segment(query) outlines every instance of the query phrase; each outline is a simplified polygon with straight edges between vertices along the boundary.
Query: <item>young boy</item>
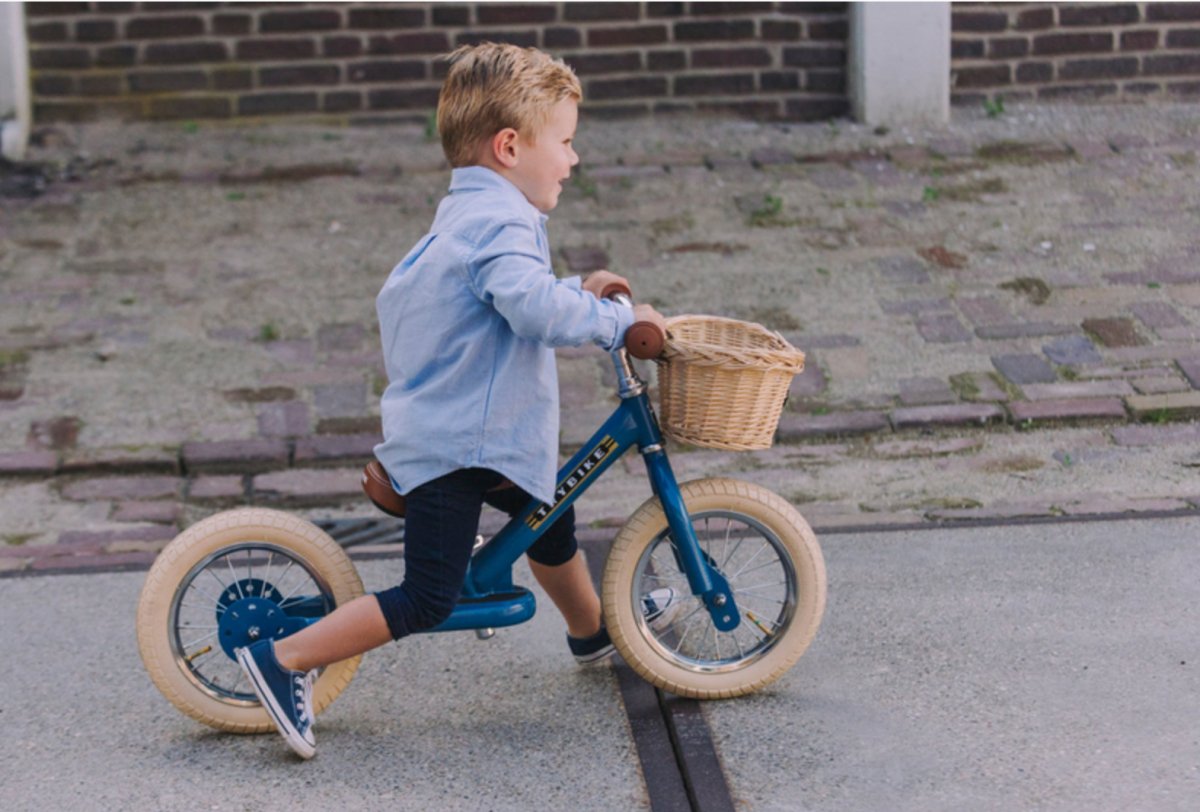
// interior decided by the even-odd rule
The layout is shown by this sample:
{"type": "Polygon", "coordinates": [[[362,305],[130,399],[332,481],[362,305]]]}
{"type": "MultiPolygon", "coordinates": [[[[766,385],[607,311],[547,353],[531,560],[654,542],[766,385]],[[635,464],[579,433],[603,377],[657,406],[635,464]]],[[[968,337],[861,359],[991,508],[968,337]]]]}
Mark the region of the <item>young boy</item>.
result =
{"type": "MultiPolygon", "coordinates": [[[[381,402],[384,442],[374,450],[405,499],[405,581],[396,587],[356,599],[306,629],[278,641],[264,640],[238,651],[239,662],[287,743],[304,759],[313,756],[312,670],[440,624],[458,602],[483,502],[514,514],[533,498],[552,504],[557,462],[559,408],[554,347],[594,342],[609,350],[620,346],[626,329],[636,320],[663,322],[649,305],[631,309],[597,298],[604,287],[622,278],[601,270],[584,279],[557,280],[552,272],[545,222],[578,158],[572,147],[582,90],[570,67],[535,50],[488,43],[456,49],[439,99],[437,122],[453,177],[430,230],[391,273],[376,302],[389,381],[381,402]]],[[[598,598],[576,546],[573,511],[569,511],[528,550],[531,571],[565,618],[570,649],[580,663],[600,661],[612,653],[598,598]]],[[[664,617],[673,594],[650,600],[647,617],[664,617]]]]}

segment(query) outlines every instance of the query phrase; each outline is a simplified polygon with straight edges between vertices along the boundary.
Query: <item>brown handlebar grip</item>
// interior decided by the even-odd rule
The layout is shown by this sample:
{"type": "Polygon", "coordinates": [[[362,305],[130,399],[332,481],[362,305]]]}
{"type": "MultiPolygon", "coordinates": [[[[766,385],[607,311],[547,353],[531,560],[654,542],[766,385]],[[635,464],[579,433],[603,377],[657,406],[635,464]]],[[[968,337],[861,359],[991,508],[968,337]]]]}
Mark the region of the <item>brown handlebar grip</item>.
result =
{"type": "Polygon", "coordinates": [[[611,282],[602,289],[600,299],[604,300],[619,294],[624,294],[632,299],[632,293],[630,288],[626,285],[619,282],[611,282]]]}
{"type": "Polygon", "coordinates": [[[629,354],[636,358],[644,360],[655,359],[662,354],[665,344],[666,337],[664,333],[655,323],[647,321],[634,322],[625,333],[624,343],[629,354]]]}

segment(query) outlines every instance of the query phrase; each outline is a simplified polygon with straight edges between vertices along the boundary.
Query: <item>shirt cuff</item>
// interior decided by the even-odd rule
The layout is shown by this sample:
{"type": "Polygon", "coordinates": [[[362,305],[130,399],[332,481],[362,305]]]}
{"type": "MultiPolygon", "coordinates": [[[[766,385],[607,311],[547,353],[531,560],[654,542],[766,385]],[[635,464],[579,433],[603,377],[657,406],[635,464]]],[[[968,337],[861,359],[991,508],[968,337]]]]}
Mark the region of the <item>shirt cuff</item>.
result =
{"type": "Polygon", "coordinates": [[[616,318],[615,332],[611,342],[605,349],[609,351],[613,351],[624,346],[624,337],[626,332],[634,322],[634,313],[632,308],[615,302],[611,302],[616,318]]]}

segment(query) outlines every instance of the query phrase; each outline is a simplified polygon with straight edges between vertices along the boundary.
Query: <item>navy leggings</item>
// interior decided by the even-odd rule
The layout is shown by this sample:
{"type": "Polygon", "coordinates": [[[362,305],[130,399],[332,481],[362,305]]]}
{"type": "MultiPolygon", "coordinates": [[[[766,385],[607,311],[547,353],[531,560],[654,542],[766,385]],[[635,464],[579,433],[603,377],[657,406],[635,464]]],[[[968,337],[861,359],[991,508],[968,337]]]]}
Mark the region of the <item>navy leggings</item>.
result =
{"type": "MultiPolygon", "coordinates": [[[[499,473],[481,467],[458,470],[421,485],[406,494],[405,537],[405,577],[401,585],[375,593],[393,639],[433,628],[448,617],[459,599],[484,502],[513,516],[529,503],[531,496],[516,486],[497,488],[506,481],[499,473]]],[[[558,566],[570,560],[577,550],[574,510],[570,508],[530,546],[527,554],[535,562],[549,566],[558,566]]]]}

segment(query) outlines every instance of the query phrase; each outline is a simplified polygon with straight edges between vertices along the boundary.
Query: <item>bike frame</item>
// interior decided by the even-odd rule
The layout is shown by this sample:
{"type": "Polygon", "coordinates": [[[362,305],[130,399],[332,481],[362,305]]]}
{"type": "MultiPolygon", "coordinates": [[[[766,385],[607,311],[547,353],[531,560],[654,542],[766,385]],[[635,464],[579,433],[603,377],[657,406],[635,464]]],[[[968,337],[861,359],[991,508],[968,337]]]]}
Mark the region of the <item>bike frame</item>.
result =
{"type": "Polygon", "coordinates": [[[488,543],[472,553],[461,600],[449,618],[431,632],[509,626],[528,620],[536,611],[532,594],[513,585],[512,567],[534,542],[627,451],[636,445],[643,457],[652,488],[664,508],[673,539],[673,551],[693,593],[702,598],[718,628],[726,632],[738,626],[739,614],[728,584],[701,549],[663,445],[663,438],[645,385],[634,370],[624,349],[618,349],[611,354],[619,378],[621,401],[610,417],[559,471],[553,504],[545,504],[535,499],[509,521],[488,543]]]}

